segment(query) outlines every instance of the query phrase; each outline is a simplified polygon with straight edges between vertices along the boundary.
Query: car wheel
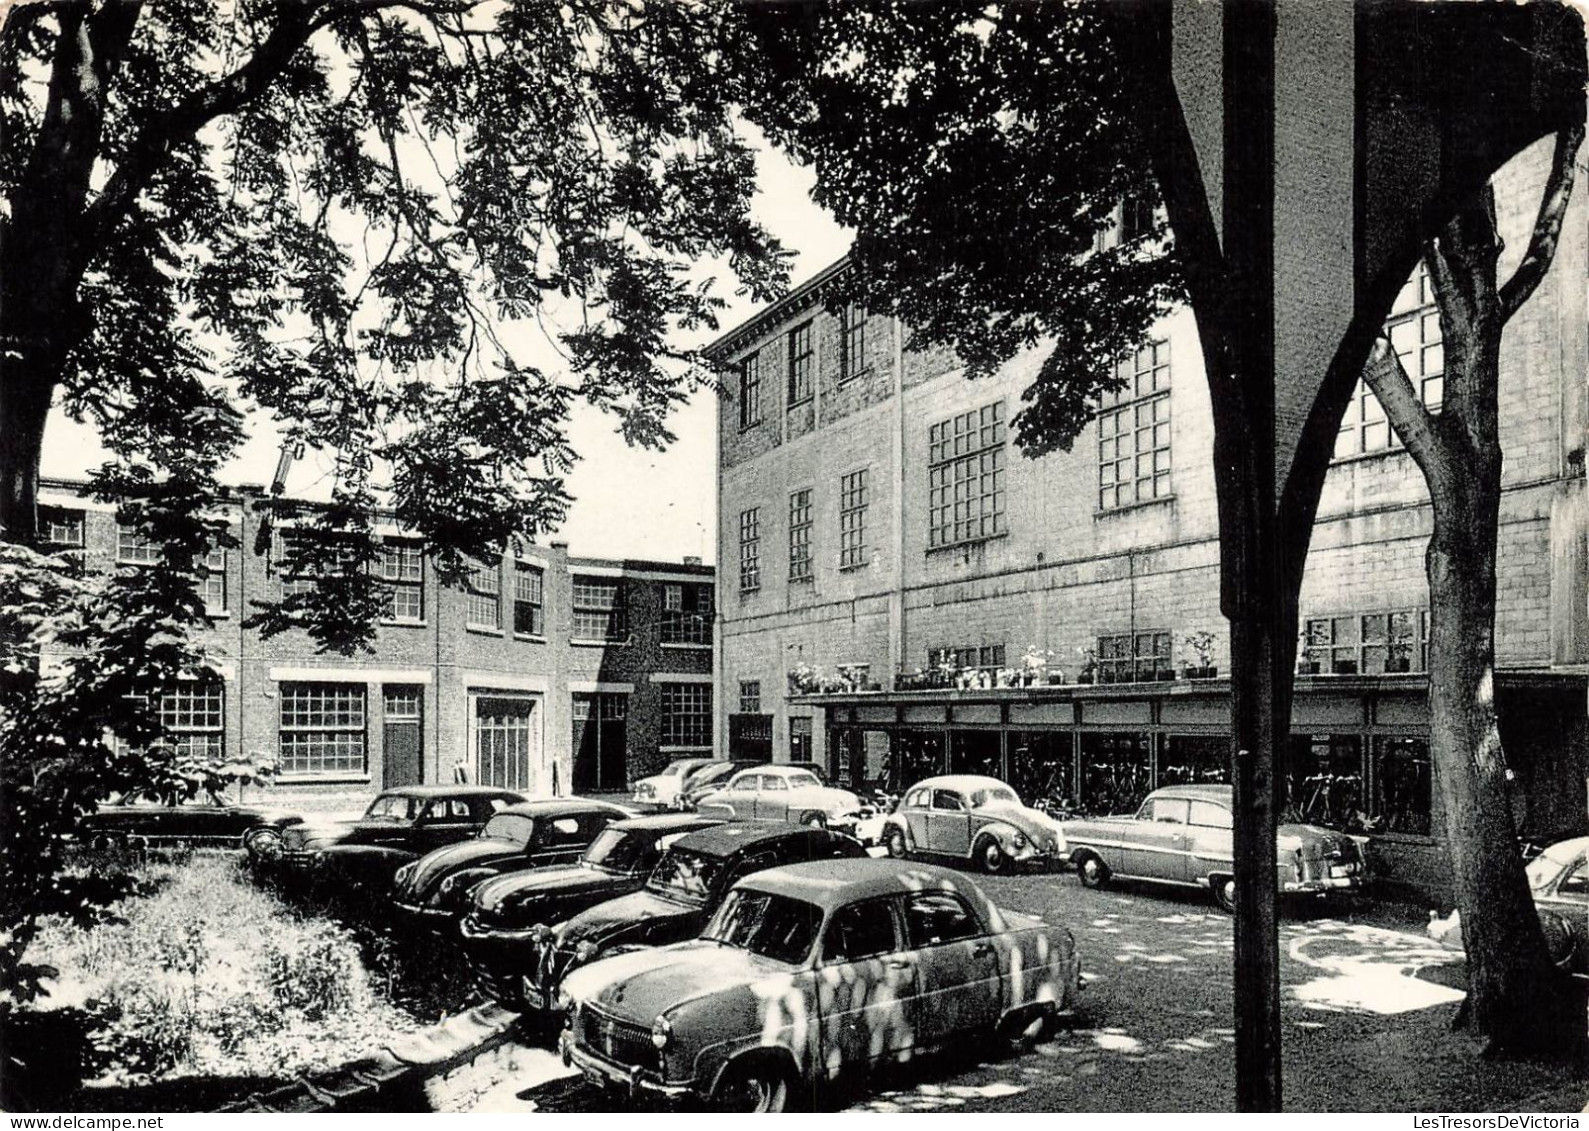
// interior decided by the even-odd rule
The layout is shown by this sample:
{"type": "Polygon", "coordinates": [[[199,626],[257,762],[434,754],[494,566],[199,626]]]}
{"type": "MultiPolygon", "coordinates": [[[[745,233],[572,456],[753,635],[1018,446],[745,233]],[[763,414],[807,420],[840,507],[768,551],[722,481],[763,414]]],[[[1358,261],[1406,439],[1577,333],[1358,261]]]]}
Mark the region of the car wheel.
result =
{"type": "Polygon", "coordinates": [[[1055,1027],[1055,1013],[1051,1006],[1026,1013],[1009,1015],[1002,1019],[996,1027],[993,1036],[995,1047],[1007,1054],[1014,1054],[1026,1051],[1034,1045],[1051,1037],[1055,1027]]]}
{"type": "Polygon", "coordinates": [[[732,1069],[717,1091],[717,1101],[721,1110],[738,1113],[778,1113],[788,1110],[791,1089],[787,1072],[774,1063],[755,1063],[732,1069]]]}
{"type": "Polygon", "coordinates": [[[885,838],[885,845],[889,856],[896,859],[908,859],[908,846],[904,832],[896,827],[891,827],[887,832],[885,838]]]}
{"type": "Polygon", "coordinates": [[[1233,876],[1215,875],[1209,877],[1209,884],[1215,900],[1219,907],[1229,913],[1234,914],[1236,909],[1236,898],[1235,885],[1233,876]]]}
{"type": "Polygon", "coordinates": [[[977,846],[973,855],[980,869],[990,875],[1002,874],[1010,870],[1013,862],[1000,843],[995,837],[985,837],[977,846]]]}
{"type": "Polygon", "coordinates": [[[1078,878],[1083,886],[1092,889],[1100,889],[1107,885],[1110,877],[1110,870],[1101,858],[1092,853],[1086,853],[1077,863],[1078,878]]]}
{"type": "Polygon", "coordinates": [[[244,848],[250,856],[256,860],[273,860],[279,858],[281,851],[282,838],[278,829],[266,828],[252,831],[244,835],[242,843],[244,848]]]}

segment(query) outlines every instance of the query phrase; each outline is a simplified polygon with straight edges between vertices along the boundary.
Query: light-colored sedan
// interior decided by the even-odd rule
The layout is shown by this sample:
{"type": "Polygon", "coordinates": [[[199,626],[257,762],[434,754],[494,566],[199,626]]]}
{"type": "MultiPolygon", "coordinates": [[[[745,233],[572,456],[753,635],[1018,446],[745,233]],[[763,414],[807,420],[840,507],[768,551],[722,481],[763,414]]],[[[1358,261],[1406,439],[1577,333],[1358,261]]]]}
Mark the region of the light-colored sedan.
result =
{"type": "Polygon", "coordinates": [[[1059,824],[1045,813],[1023,806],[1013,789],[995,778],[970,775],[952,775],[926,779],[911,787],[885,823],[882,839],[892,857],[901,858],[929,855],[967,860],[990,874],[1008,872],[1018,865],[1063,863],[1067,846],[1059,824]]]}
{"type": "Polygon", "coordinates": [[[774,822],[794,822],[854,834],[860,821],[871,814],[859,797],[850,791],[825,786],[811,771],[796,767],[768,764],[742,770],[733,776],[722,790],[707,795],[699,800],[696,810],[702,815],[737,821],[774,822]]]}
{"type": "MultiPolygon", "coordinates": [[[[1232,791],[1229,785],[1182,785],[1162,788],[1149,795],[1136,813],[1063,823],[1072,861],[1084,886],[1101,887],[1115,877],[1208,888],[1222,908],[1234,911],[1235,897],[1232,835],[1232,791]]],[[[1360,846],[1347,834],[1310,825],[1285,823],[1277,827],[1277,875],[1282,895],[1323,895],[1359,890],[1368,878],[1360,846]]]]}
{"type": "Polygon", "coordinates": [[[850,859],[772,868],[739,881],[696,941],[615,956],[576,970],[562,984],[570,1022],[561,1039],[562,1058],[599,1086],[675,1097],[693,1095],[738,1111],[778,1111],[832,1079],[976,1033],[1015,1039],[1074,1006],[1079,988],[1079,962],[1071,932],[995,906],[965,876],[931,866],[903,867],[889,860],[850,859]]]}
{"type": "MultiPolygon", "coordinates": [[[[1551,845],[1526,865],[1525,872],[1551,959],[1560,968],[1580,978],[1589,978],[1589,837],[1576,837],[1551,845]]],[[[1428,931],[1431,938],[1454,950],[1464,951],[1460,913],[1454,909],[1448,917],[1440,918],[1432,910],[1428,931]]]]}
{"type": "Polygon", "coordinates": [[[687,758],[673,761],[657,774],[637,780],[633,785],[632,800],[638,805],[677,808],[684,782],[696,771],[713,763],[712,758],[687,758]]]}

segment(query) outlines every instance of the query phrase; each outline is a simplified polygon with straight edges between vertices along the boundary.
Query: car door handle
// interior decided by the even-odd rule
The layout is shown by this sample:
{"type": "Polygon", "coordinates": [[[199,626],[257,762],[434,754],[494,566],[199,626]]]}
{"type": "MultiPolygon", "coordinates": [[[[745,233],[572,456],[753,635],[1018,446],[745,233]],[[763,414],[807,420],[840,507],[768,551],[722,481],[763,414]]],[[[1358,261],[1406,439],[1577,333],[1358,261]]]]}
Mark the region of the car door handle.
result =
{"type": "Polygon", "coordinates": [[[973,946],[972,953],[976,957],[986,956],[992,954],[994,950],[993,945],[988,942],[981,942],[973,946]]]}
{"type": "Polygon", "coordinates": [[[909,969],[913,964],[911,960],[907,958],[893,958],[887,961],[888,967],[894,969],[909,969]]]}

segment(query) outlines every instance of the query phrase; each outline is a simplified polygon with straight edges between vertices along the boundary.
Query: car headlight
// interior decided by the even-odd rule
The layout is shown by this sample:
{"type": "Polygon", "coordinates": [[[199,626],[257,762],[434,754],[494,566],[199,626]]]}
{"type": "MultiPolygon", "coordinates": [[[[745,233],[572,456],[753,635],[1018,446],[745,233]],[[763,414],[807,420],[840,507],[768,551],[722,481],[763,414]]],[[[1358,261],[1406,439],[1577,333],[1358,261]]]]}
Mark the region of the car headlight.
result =
{"type": "Polygon", "coordinates": [[[552,938],[553,932],[551,927],[544,923],[537,923],[529,928],[528,936],[531,941],[538,944],[546,943],[552,938]]]}
{"type": "Polygon", "coordinates": [[[399,887],[406,887],[414,873],[416,869],[416,865],[413,861],[400,867],[394,875],[394,884],[399,887]]]}
{"type": "Polygon", "coordinates": [[[1012,838],[1012,845],[1017,850],[1021,850],[1027,847],[1028,842],[1026,837],[1021,831],[1016,831],[1012,838]]]}
{"type": "Polygon", "coordinates": [[[654,1047],[660,1051],[665,1049],[672,1041],[672,1026],[666,1015],[658,1015],[654,1021],[651,1031],[651,1039],[654,1047]]]}
{"type": "Polygon", "coordinates": [[[600,950],[599,944],[590,940],[584,940],[577,944],[574,951],[575,960],[582,964],[590,961],[597,956],[600,950]]]}

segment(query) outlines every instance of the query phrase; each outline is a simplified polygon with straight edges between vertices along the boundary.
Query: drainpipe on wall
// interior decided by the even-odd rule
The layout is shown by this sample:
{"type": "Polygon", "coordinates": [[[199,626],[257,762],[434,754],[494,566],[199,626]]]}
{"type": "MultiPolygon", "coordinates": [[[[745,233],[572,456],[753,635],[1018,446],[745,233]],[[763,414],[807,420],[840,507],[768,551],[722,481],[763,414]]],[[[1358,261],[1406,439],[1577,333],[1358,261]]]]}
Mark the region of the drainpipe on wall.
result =
{"type": "Polygon", "coordinates": [[[893,337],[893,367],[894,432],[891,444],[892,470],[894,505],[892,509],[890,537],[892,580],[889,596],[889,680],[903,669],[905,658],[905,589],[904,568],[905,554],[904,537],[905,479],[904,462],[905,440],[905,411],[903,401],[903,325],[896,316],[892,319],[893,337]]]}

